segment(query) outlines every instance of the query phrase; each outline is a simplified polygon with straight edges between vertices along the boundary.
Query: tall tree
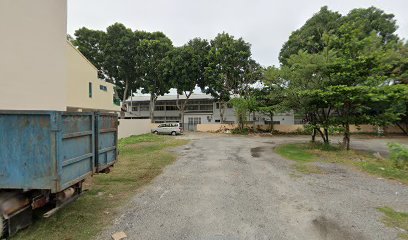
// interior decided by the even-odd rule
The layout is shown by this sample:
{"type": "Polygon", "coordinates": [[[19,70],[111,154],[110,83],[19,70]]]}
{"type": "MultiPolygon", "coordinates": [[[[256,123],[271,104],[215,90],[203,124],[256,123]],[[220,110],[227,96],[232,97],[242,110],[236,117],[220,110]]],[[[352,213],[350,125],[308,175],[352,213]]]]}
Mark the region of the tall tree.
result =
{"type": "Polygon", "coordinates": [[[282,65],[286,65],[291,55],[296,54],[301,50],[307,53],[313,54],[314,53],[318,53],[322,51],[326,45],[322,35],[333,32],[339,27],[339,20],[342,16],[337,12],[330,11],[327,6],[324,6],[311,18],[299,29],[293,32],[290,36],[287,42],[285,42],[280,52],[279,59],[282,65]]]}
{"type": "Polygon", "coordinates": [[[84,28],[85,27],[78,29],[75,33],[76,38],[73,42],[76,47],[99,69],[98,74],[100,78],[113,83],[116,85],[116,92],[122,101],[122,109],[121,114],[123,118],[126,108],[126,101],[130,91],[135,91],[139,86],[140,73],[136,67],[138,65],[135,60],[136,48],[139,40],[132,30],[119,23],[115,23],[107,28],[106,32],[84,28]]]}
{"type": "Polygon", "coordinates": [[[169,51],[173,48],[171,40],[162,33],[158,32],[149,33],[145,32],[138,33],[145,36],[139,41],[136,49],[137,53],[132,59],[138,63],[138,69],[141,74],[141,83],[142,93],[146,93],[150,94],[150,118],[153,124],[154,120],[155,103],[158,97],[168,93],[171,87],[170,80],[166,78],[165,69],[166,65],[164,60],[169,51]]]}
{"type": "Polygon", "coordinates": [[[250,44],[244,41],[242,38],[236,39],[232,36],[226,33],[219,33],[211,42],[208,57],[208,66],[205,70],[205,83],[200,83],[200,86],[204,92],[213,96],[215,100],[219,102],[220,110],[221,123],[224,122],[225,103],[229,101],[231,94],[240,94],[244,88],[253,83],[261,78],[261,68],[251,57],[250,44]]]}
{"type": "Polygon", "coordinates": [[[395,78],[396,69],[401,69],[400,61],[390,61],[397,58],[394,53],[399,39],[395,34],[396,25],[392,15],[375,8],[353,10],[346,16],[340,16],[337,20],[333,18],[334,23],[337,27],[316,35],[320,28],[316,16],[327,16],[327,9],[323,9],[310,20],[299,30],[293,33],[289,40],[302,36],[302,39],[307,39],[306,43],[290,41],[284,45],[281,53],[289,53],[281,56],[282,67],[279,71],[281,77],[287,80],[287,97],[286,102],[290,102],[293,108],[304,112],[314,129],[320,131],[320,127],[324,127],[324,134],[320,132],[324,141],[328,142],[327,127],[340,124],[344,127],[345,145],[349,146],[349,122],[360,123],[363,118],[357,118],[360,107],[373,92],[366,89],[383,85],[395,78]],[[352,95],[359,94],[358,98],[352,95]],[[290,52],[294,47],[296,51],[290,52]]]}
{"type": "Polygon", "coordinates": [[[104,74],[104,44],[105,39],[106,35],[106,32],[97,30],[93,30],[83,27],[75,31],[75,39],[70,40],[78,49],[98,70],[98,74],[100,78],[106,80],[106,74],[104,74]]]}
{"type": "Polygon", "coordinates": [[[107,30],[104,45],[104,66],[103,68],[107,74],[107,79],[115,84],[120,89],[119,96],[122,100],[122,118],[126,109],[126,101],[129,95],[130,90],[136,91],[136,90],[140,85],[140,72],[137,71],[137,64],[135,59],[137,43],[138,40],[132,30],[119,23],[115,23],[107,28],[107,30]]]}
{"type": "Polygon", "coordinates": [[[193,93],[197,85],[204,82],[204,71],[208,64],[207,57],[209,49],[209,45],[208,41],[196,38],[191,40],[186,44],[180,47],[175,48],[171,51],[168,54],[164,61],[164,69],[166,76],[165,78],[170,79],[171,83],[171,86],[177,90],[177,98],[176,105],[180,112],[180,115],[182,126],[184,126],[184,115],[189,98],[193,93]],[[185,100],[181,101],[179,95],[185,95],[185,100]]]}

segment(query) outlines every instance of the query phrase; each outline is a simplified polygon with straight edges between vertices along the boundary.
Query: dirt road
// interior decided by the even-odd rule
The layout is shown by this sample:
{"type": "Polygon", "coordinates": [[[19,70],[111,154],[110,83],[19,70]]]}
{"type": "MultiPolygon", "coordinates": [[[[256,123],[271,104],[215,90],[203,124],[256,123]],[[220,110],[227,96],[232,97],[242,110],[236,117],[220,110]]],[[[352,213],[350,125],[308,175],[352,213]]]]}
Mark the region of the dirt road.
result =
{"type": "MultiPolygon", "coordinates": [[[[396,239],[399,230],[386,227],[381,222],[382,214],[378,212],[377,207],[388,206],[400,211],[408,212],[408,187],[395,182],[379,179],[350,169],[341,165],[329,164],[321,164],[327,174],[313,174],[294,177],[295,170],[291,166],[292,162],[281,158],[273,152],[273,147],[280,143],[306,140],[306,137],[248,137],[202,134],[184,136],[192,139],[190,144],[176,150],[181,157],[150,185],[141,190],[123,210],[122,215],[115,220],[114,225],[98,238],[109,239],[111,234],[118,231],[124,231],[130,239],[208,239],[212,240],[225,239],[390,239],[396,239]]],[[[355,146],[360,148],[385,149],[385,141],[360,140],[354,142],[355,146]]]]}

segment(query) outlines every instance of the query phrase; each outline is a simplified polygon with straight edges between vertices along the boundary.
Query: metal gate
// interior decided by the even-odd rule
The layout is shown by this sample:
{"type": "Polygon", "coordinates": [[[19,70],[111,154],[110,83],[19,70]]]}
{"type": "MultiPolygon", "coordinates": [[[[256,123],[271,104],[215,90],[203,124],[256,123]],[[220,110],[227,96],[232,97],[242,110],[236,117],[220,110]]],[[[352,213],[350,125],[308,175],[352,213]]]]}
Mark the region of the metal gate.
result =
{"type": "Polygon", "coordinates": [[[201,117],[188,117],[187,130],[188,131],[196,131],[197,129],[197,124],[201,124],[201,117]]]}

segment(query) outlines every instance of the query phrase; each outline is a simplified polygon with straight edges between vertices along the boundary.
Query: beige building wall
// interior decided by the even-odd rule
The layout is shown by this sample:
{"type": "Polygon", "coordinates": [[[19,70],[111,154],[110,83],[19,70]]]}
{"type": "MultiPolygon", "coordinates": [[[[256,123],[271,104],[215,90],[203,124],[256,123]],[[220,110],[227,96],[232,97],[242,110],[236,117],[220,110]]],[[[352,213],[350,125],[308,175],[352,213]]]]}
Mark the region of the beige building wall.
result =
{"type": "Polygon", "coordinates": [[[150,133],[151,126],[150,119],[119,119],[120,125],[119,123],[118,133],[118,137],[119,139],[127,137],[134,135],[139,135],[143,134],[150,133]]]}
{"type": "MultiPolygon", "coordinates": [[[[202,132],[216,132],[220,131],[231,130],[239,126],[236,124],[197,124],[197,131],[202,132]]],[[[304,131],[304,125],[297,124],[291,125],[280,125],[273,125],[273,130],[283,133],[298,133],[304,131]]],[[[350,133],[377,133],[377,127],[370,125],[359,125],[361,126],[350,125],[350,133]]],[[[384,133],[402,133],[401,129],[396,126],[391,125],[384,128],[384,133]]],[[[267,125],[257,125],[257,129],[269,130],[271,126],[267,125]]],[[[247,125],[250,129],[253,125],[247,125]]]]}
{"type": "Polygon", "coordinates": [[[67,64],[68,68],[67,75],[68,80],[67,89],[67,108],[70,110],[84,110],[91,109],[109,111],[120,111],[120,107],[113,104],[114,89],[114,85],[98,79],[98,75],[97,70],[76,48],[66,41],[66,46],[67,64]],[[92,93],[90,97],[89,90],[91,83],[92,93]],[[102,85],[104,89],[100,89],[102,85]]]}
{"type": "Polygon", "coordinates": [[[67,0],[0,0],[0,109],[39,110],[65,110],[66,102],[66,63],[65,52],[67,20],[67,0]]]}

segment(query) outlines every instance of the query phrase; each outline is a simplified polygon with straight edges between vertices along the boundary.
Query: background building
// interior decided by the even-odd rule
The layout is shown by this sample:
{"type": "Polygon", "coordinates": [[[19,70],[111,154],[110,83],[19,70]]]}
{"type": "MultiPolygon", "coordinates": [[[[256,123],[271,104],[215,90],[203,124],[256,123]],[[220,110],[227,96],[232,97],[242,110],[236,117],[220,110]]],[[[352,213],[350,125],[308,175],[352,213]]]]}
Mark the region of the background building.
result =
{"type": "MultiPolygon", "coordinates": [[[[188,130],[195,130],[197,124],[220,123],[221,121],[219,105],[210,95],[200,94],[193,94],[188,101],[184,117],[185,129],[188,130]]],[[[159,97],[156,103],[154,114],[154,123],[175,122],[181,122],[181,114],[177,107],[177,95],[164,95],[159,97]]],[[[148,119],[150,115],[149,112],[149,106],[150,96],[133,96],[132,99],[127,99],[127,110],[125,118],[142,119],[148,119]]],[[[290,112],[288,113],[277,113],[273,118],[274,124],[283,124],[287,125],[294,124],[294,114],[290,112]]],[[[258,125],[263,125],[267,124],[271,121],[270,117],[260,113],[256,113],[254,120],[252,113],[248,118],[250,123],[254,121],[258,125]]],[[[236,123],[236,116],[233,107],[228,103],[224,111],[225,123],[236,123]]],[[[185,101],[185,97],[180,94],[180,101],[185,101]]]]}
{"type": "Polygon", "coordinates": [[[96,68],[79,52],[67,41],[67,0],[0,0],[0,110],[42,110],[77,111],[86,110],[119,111],[120,107],[113,104],[113,96],[114,90],[113,85],[98,79],[96,68]]]}

